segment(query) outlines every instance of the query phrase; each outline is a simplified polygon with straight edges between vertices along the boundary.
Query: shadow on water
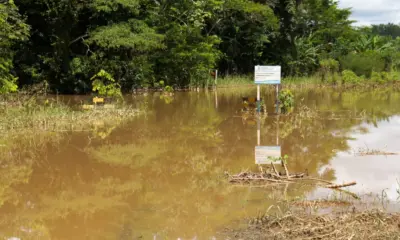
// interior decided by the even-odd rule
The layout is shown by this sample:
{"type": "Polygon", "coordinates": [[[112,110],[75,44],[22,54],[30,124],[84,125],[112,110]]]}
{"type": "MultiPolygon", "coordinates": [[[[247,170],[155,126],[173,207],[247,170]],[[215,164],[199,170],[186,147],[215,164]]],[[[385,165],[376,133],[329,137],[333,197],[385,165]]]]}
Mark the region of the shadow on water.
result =
{"type": "MultiPolygon", "coordinates": [[[[225,171],[238,172],[244,169],[257,169],[255,162],[255,147],[257,143],[257,122],[238,111],[242,106],[241,97],[256,94],[254,89],[200,93],[178,93],[167,98],[158,94],[136,97],[127,96],[127,102],[146,101],[151,112],[145,116],[134,119],[127,124],[112,126],[101,126],[92,132],[53,134],[34,136],[28,140],[15,141],[11,146],[0,148],[0,237],[15,237],[33,239],[151,239],[212,237],[216,230],[267,210],[272,205],[278,205],[281,200],[319,194],[313,186],[294,187],[290,185],[268,189],[246,188],[229,185],[224,176],[225,171]]],[[[388,128],[399,124],[398,117],[391,117],[400,113],[400,93],[383,90],[369,92],[351,91],[347,92],[320,89],[295,92],[298,105],[293,114],[277,117],[271,114],[260,122],[260,143],[265,146],[280,145],[282,154],[290,156],[289,167],[294,172],[308,171],[310,175],[319,175],[331,181],[344,181],[353,176],[360,183],[367,179],[364,175],[345,172],[352,161],[358,161],[357,166],[362,164],[363,159],[355,159],[347,154],[353,147],[355,139],[363,139],[366,133],[385,131],[385,134],[400,134],[397,130],[389,132],[388,128]],[[369,129],[360,134],[360,126],[369,129]]],[[[274,106],[268,99],[274,99],[273,93],[265,90],[261,93],[266,100],[268,112],[273,112],[274,106]]],[[[382,165],[379,172],[381,176],[400,164],[390,160],[390,165],[382,165]]],[[[395,183],[381,180],[377,175],[369,183],[382,187],[395,183]]],[[[381,137],[382,141],[393,141],[393,138],[381,137]]],[[[364,191],[361,184],[357,190],[364,191]]]]}

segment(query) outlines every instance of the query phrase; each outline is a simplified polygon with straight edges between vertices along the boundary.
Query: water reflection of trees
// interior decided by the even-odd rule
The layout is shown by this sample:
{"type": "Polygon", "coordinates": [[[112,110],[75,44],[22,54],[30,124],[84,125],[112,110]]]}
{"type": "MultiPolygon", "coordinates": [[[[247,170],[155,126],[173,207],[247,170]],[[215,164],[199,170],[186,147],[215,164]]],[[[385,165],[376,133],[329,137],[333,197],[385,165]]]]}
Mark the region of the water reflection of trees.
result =
{"type": "MultiPolygon", "coordinates": [[[[231,222],[267,209],[269,205],[274,204],[284,196],[291,198],[312,190],[311,185],[300,188],[294,186],[278,187],[274,190],[241,188],[228,185],[223,177],[224,171],[234,172],[254,167],[254,147],[256,143],[256,126],[244,125],[237,111],[241,105],[239,94],[220,94],[217,110],[212,93],[204,94],[195,93],[181,94],[174,95],[174,101],[166,105],[162,100],[149,98],[150,107],[158,110],[144,118],[136,119],[131,124],[115,128],[103,138],[88,139],[85,134],[74,134],[52,147],[37,147],[30,161],[22,161],[24,153],[8,159],[1,170],[0,203],[0,231],[7,233],[18,233],[22,236],[58,239],[66,237],[80,239],[120,239],[137,237],[150,238],[154,234],[173,237],[191,237],[212,232],[215,227],[223,226],[231,222]],[[21,227],[32,230],[22,232],[21,227]]],[[[307,170],[312,174],[316,174],[321,166],[328,164],[337,151],[347,150],[346,135],[350,129],[363,121],[359,116],[363,114],[369,122],[384,120],[400,111],[398,94],[384,91],[340,93],[317,90],[297,93],[298,102],[303,101],[318,117],[296,113],[278,118],[270,116],[264,120],[262,127],[262,145],[275,145],[277,129],[279,125],[279,140],[283,153],[290,156],[289,166],[294,172],[307,170]]],[[[334,172],[329,170],[324,174],[328,179],[334,177],[334,172]]],[[[18,145],[13,151],[18,152],[18,145]]]]}

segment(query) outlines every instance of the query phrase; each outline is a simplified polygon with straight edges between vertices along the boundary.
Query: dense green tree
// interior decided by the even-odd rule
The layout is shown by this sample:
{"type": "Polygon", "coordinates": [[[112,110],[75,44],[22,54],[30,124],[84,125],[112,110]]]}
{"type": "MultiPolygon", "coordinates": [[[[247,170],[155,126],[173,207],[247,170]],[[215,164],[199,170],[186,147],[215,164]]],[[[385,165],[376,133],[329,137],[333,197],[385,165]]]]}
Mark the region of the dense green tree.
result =
{"type": "Polygon", "coordinates": [[[400,25],[395,24],[391,23],[386,24],[372,25],[371,29],[371,33],[374,35],[389,36],[390,36],[393,38],[395,38],[400,37],[400,25]]]}
{"type": "Polygon", "coordinates": [[[77,93],[90,91],[90,78],[102,69],[109,73],[125,91],[135,88],[157,86],[160,82],[172,86],[204,86],[208,84],[210,70],[218,68],[221,74],[251,74],[256,64],[278,64],[283,66],[284,75],[310,75],[318,71],[319,61],[326,59],[339,59],[350,54],[362,53],[366,51],[374,51],[385,60],[386,69],[391,69],[395,64],[398,45],[394,39],[398,26],[391,24],[360,28],[353,27],[349,17],[352,12],[348,9],[340,9],[336,0],[179,0],[173,1],[158,0],[17,0],[18,10],[11,2],[1,5],[1,19],[14,18],[20,21],[2,21],[1,24],[9,24],[1,31],[4,36],[9,32],[22,33],[15,38],[2,42],[2,62],[7,62],[7,83],[15,83],[15,77],[11,78],[10,71],[14,70],[21,86],[45,81],[49,82],[52,89],[60,92],[77,93]],[[28,26],[23,24],[21,16],[26,16],[26,21],[32,30],[28,41],[17,47],[15,43],[26,38],[28,26]]]}
{"type": "Polygon", "coordinates": [[[27,39],[29,31],[29,27],[24,22],[21,16],[18,12],[17,8],[12,0],[0,4],[0,93],[14,92],[18,89],[16,84],[17,78],[11,71],[13,70],[13,59],[15,51],[15,45],[20,42],[27,39]]]}

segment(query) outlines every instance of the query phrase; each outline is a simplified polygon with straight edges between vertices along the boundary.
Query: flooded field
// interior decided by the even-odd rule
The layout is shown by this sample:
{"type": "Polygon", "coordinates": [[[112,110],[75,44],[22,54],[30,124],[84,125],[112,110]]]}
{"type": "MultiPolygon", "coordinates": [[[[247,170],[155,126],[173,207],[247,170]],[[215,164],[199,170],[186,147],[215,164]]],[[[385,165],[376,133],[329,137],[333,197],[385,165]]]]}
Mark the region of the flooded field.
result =
{"type": "MultiPolygon", "coordinates": [[[[326,198],[337,194],[328,189],[320,189],[310,185],[287,185],[271,188],[254,188],[230,185],[227,181],[224,172],[236,173],[246,169],[257,170],[255,162],[255,146],[280,147],[282,154],[289,156],[288,167],[293,172],[303,172],[337,183],[356,181],[357,185],[347,188],[360,196],[379,197],[386,202],[389,210],[397,210],[397,202],[400,196],[400,149],[400,93],[389,90],[358,91],[352,90],[345,91],[322,89],[295,91],[296,107],[291,115],[274,116],[273,91],[263,90],[262,95],[267,105],[269,115],[258,122],[252,116],[241,113],[242,97],[255,95],[255,88],[195,93],[177,93],[173,96],[163,96],[158,93],[138,96],[125,96],[129,103],[146,102],[147,114],[136,117],[127,123],[103,124],[100,118],[97,127],[82,131],[53,132],[29,137],[24,140],[0,143],[0,149],[11,148],[13,152],[3,151],[0,160],[0,238],[44,239],[212,239],[222,229],[246,223],[245,219],[266,211],[273,205],[277,206],[288,200],[326,198]]],[[[80,102],[64,96],[64,101],[80,102]]]]}

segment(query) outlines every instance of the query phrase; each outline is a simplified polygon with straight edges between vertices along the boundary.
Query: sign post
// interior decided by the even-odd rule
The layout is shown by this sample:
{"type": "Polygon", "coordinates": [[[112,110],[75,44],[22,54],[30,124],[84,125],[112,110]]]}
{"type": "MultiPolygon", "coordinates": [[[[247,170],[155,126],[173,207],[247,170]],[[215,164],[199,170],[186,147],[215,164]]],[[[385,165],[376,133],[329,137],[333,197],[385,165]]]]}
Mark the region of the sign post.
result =
{"type": "Polygon", "coordinates": [[[276,84],[277,95],[279,90],[278,86],[281,82],[281,66],[261,66],[257,65],[256,67],[255,65],[255,71],[254,80],[256,85],[257,83],[257,102],[258,104],[257,109],[258,113],[260,109],[260,85],[263,84],[272,85],[276,84]]]}
{"type": "Polygon", "coordinates": [[[215,70],[215,90],[217,87],[218,73],[218,70],[215,70]]]}
{"type": "Polygon", "coordinates": [[[257,146],[255,146],[255,162],[257,165],[274,163],[273,158],[280,158],[282,154],[281,153],[281,147],[279,144],[279,121],[277,121],[277,127],[276,132],[277,130],[276,141],[276,146],[260,146],[261,144],[261,139],[260,141],[261,135],[261,126],[260,119],[258,119],[257,122],[257,146]]]}

